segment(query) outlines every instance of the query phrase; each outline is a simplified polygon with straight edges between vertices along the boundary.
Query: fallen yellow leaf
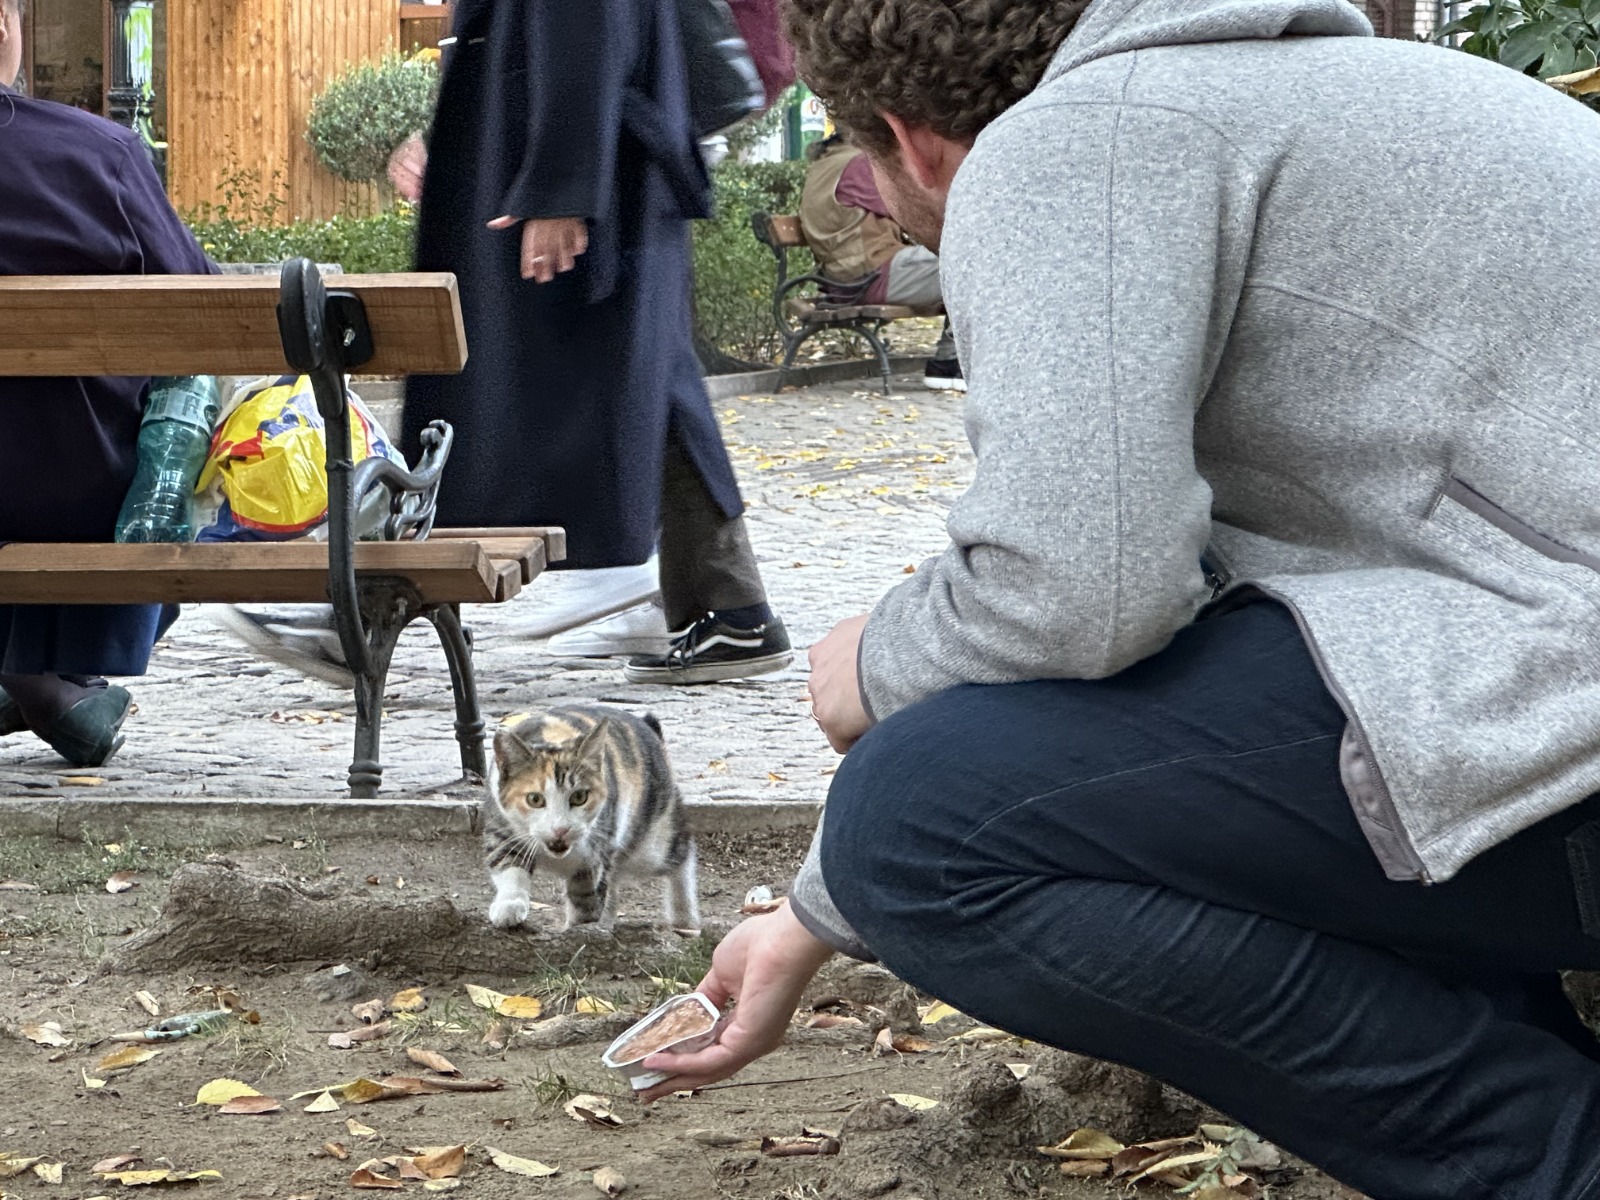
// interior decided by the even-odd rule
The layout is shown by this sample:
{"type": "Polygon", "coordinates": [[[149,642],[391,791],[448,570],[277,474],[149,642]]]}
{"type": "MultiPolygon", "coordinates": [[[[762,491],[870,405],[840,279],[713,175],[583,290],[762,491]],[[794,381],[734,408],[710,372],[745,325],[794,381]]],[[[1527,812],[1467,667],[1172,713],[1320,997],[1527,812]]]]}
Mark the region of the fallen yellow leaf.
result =
{"type": "Polygon", "coordinates": [[[378,1131],[350,1117],[346,1122],[348,1132],[353,1136],[368,1137],[378,1136],[378,1131]]]}
{"type": "Polygon", "coordinates": [[[538,1178],[551,1176],[558,1173],[559,1168],[551,1167],[537,1161],[512,1155],[491,1147],[485,1147],[494,1165],[503,1171],[516,1175],[538,1178]]]}
{"type": "MultiPolygon", "coordinates": [[[[957,1009],[941,1001],[937,1001],[919,1014],[922,1023],[926,1025],[936,1024],[951,1017],[962,1015],[957,1009]]],[[[915,567],[907,567],[908,572],[914,572],[915,567]]]]}
{"type": "Polygon", "coordinates": [[[423,1011],[427,1006],[427,1001],[422,988],[417,987],[399,991],[391,999],[388,1006],[390,1011],[398,1013],[411,1013],[423,1011]]]}
{"type": "Polygon", "coordinates": [[[493,1010],[500,1015],[517,1019],[536,1019],[542,1014],[542,1003],[538,998],[518,995],[502,997],[493,1010]]]}
{"type": "Polygon", "coordinates": [[[453,1065],[447,1058],[437,1052],[416,1047],[408,1047],[406,1056],[413,1062],[426,1067],[440,1074],[449,1075],[455,1075],[460,1073],[458,1068],[453,1065]]]}
{"type": "Polygon", "coordinates": [[[158,1049],[134,1045],[129,1045],[102,1058],[98,1064],[98,1069],[108,1071],[128,1069],[153,1059],[162,1052],[158,1049]]]}
{"type": "Polygon", "coordinates": [[[37,1044],[49,1047],[65,1047],[72,1044],[72,1039],[66,1036],[60,1024],[54,1021],[22,1026],[22,1032],[25,1037],[37,1044]]]}
{"type": "Polygon", "coordinates": [[[911,1094],[903,1094],[891,1093],[888,1097],[901,1106],[914,1111],[924,1111],[936,1107],[939,1102],[929,1098],[911,1094]]]}
{"type": "Polygon", "coordinates": [[[11,1178],[20,1175],[29,1170],[36,1164],[42,1161],[42,1156],[36,1156],[25,1158],[13,1157],[8,1153],[0,1154],[0,1179],[11,1178]]]}
{"type": "Polygon", "coordinates": [[[616,1012],[616,1006],[611,1002],[602,998],[590,996],[582,996],[576,1001],[575,1012],[587,1015],[602,1015],[616,1012]]]}
{"type": "Polygon", "coordinates": [[[338,1103],[329,1091],[322,1091],[320,1095],[302,1110],[308,1113],[323,1113],[341,1111],[338,1103]]]}
{"type": "Polygon", "coordinates": [[[220,1106],[238,1097],[259,1096],[259,1092],[249,1085],[238,1080],[227,1078],[217,1078],[200,1087],[196,1097],[195,1104],[220,1106]]]}

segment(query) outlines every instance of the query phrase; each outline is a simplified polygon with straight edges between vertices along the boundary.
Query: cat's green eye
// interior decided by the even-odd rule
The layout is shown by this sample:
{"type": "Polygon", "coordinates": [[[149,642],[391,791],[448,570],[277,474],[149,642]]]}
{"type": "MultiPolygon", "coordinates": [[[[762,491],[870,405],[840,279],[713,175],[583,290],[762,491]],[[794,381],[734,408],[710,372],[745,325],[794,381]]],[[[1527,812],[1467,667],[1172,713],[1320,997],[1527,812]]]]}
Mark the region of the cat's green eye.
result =
{"type": "Polygon", "coordinates": [[[526,802],[529,808],[536,809],[545,807],[546,801],[544,795],[538,792],[532,792],[527,795],[526,802]]]}
{"type": "Polygon", "coordinates": [[[581,808],[587,803],[588,795],[586,791],[582,790],[572,792],[568,799],[569,806],[576,808],[581,808]]]}

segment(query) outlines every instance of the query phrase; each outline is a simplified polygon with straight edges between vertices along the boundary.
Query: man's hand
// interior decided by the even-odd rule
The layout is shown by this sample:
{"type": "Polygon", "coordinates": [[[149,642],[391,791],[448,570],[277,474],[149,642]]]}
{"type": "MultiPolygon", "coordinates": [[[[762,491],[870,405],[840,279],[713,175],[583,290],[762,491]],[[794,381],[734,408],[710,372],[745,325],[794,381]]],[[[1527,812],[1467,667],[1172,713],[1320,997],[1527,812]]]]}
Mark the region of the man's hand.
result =
{"type": "MultiPolygon", "coordinates": [[[[520,267],[522,278],[548,284],[559,273],[571,272],[577,260],[588,248],[587,222],[579,217],[523,220],[520,267]]],[[[507,215],[488,222],[488,228],[495,230],[511,229],[519,223],[519,218],[507,215]]]]}
{"type": "Polygon", "coordinates": [[[725,1079],[780,1045],[806,986],[833,951],[805,929],[786,904],[771,913],[745,919],[716,947],[711,970],[697,988],[720,1008],[732,999],[737,1002],[731,1019],[716,1044],[688,1055],[666,1051],[646,1058],[644,1067],[670,1073],[671,1078],[638,1095],[646,1103],[682,1090],[694,1089],[725,1079]]]}
{"type": "Polygon", "coordinates": [[[392,154],[387,165],[387,175],[396,192],[401,198],[414,203],[420,199],[428,156],[428,151],[420,135],[413,135],[398,146],[392,154]]]}
{"type": "Polygon", "coordinates": [[[835,750],[844,754],[870,728],[871,723],[862,701],[858,672],[859,645],[868,616],[864,614],[840,622],[820,641],[810,648],[809,657],[811,671],[809,686],[813,716],[835,750]]]}

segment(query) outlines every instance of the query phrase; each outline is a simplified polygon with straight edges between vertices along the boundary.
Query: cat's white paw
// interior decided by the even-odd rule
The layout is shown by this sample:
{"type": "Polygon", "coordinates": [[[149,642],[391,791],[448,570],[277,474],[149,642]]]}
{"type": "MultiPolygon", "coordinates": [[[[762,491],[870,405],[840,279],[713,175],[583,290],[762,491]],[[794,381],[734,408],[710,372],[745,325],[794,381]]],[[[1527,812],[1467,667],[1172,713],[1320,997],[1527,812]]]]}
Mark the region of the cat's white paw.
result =
{"type": "Polygon", "coordinates": [[[495,898],[489,909],[489,919],[491,924],[499,928],[514,928],[522,924],[530,914],[530,904],[526,897],[503,896],[495,898]]]}

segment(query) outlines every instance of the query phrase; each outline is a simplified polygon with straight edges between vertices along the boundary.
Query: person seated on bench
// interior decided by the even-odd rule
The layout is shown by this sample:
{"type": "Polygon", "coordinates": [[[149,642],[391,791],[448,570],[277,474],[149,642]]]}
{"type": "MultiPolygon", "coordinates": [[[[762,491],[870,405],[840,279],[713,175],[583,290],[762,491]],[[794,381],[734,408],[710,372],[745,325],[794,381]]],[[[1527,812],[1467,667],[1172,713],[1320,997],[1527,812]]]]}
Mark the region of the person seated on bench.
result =
{"type": "MultiPolygon", "coordinates": [[[[849,296],[850,304],[893,304],[925,309],[943,308],[938,256],[924,246],[910,244],[901,226],[888,214],[866,156],[836,133],[812,145],[799,215],[803,231],[822,275],[844,284],[872,278],[863,294],[849,296]]],[[[929,389],[965,391],[966,386],[948,320],[932,357],[925,365],[924,383],[929,389]]]]}
{"type": "MultiPolygon", "coordinates": [[[[201,274],[215,270],[171,207],[139,137],[108,121],[64,105],[34,99],[0,86],[0,275],[133,274],[201,274]]],[[[123,377],[0,378],[0,477],[5,483],[0,506],[0,542],[110,542],[121,503],[135,473],[137,437],[149,380],[123,377]]],[[[131,696],[102,677],[142,674],[158,634],[177,612],[150,605],[0,605],[0,735],[30,730],[75,766],[101,766],[120,747],[131,696]]],[[[22,63],[22,0],[0,0],[0,80],[16,80],[22,63]]]]}

